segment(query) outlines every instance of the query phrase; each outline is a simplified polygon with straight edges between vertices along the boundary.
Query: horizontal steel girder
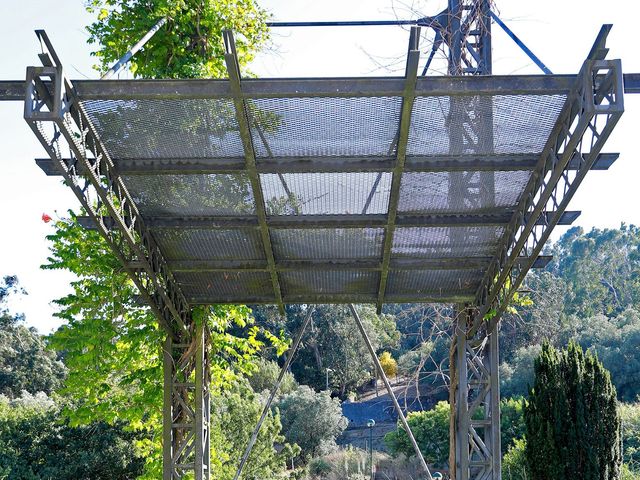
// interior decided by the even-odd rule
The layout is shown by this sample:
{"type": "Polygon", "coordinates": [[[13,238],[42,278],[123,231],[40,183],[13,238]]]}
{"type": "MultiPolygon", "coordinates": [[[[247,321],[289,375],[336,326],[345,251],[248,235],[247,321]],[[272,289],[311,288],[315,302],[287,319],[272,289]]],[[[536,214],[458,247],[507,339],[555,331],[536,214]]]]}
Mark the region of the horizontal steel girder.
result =
{"type": "MultiPolygon", "coordinates": [[[[396,270],[467,270],[484,269],[488,267],[492,257],[449,257],[445,258],[391,258],[389,268],[396,270]]],[[[359,260],[349,259],[339,260],[334,259],[330,260],[289,260],[276,262],[275,268],[279,271],[293,271],[360,270],[377,271],[381,270],[381,261],[375,259],[359,260]]],[[[176,260],[168,262],[173,272],[205,272],[228,271],[270,271],[265,261],[255,260],[226,260],[222,261],[206,260],[176,260]]],[[[544,268],[552,260],[552,256],[538,256],[532,268],[544,268]]],[[[128,262],[128,267],[132,269],[139,269],[143,267],[141,262],[128,262]]],[[[523,257],[520,262],[527,261],[523,257]]]]}
{"type": "MultiPolygon", "coordinates": [[[[474,155],[419,157],[407,156],[404,172],[473,171],[493,171],[534,170],[540,156],[535,154],[521,155],[474,155]]],[[[224,173],[236,173],[245,171],[245,161],[243,156],[236,158],[188,158],[136,159],[113,159],[115,167],[121,175],[160,175],[224,173]]],[[[299,158],[282,158],[262,159],[256,166],[258,173],[352,172],[392,172],[395,159],[390,157],[301,157],[299,158]]],[[[619,158],[619,153],[600,153],[591,170],[606,170],[619,158]]],[[[37,158],[36,163],[48,176],[61,175],[50,158],[37,158]]],[[[580,159],[576,156],[568,165],[568,169],[579,169],[580,159]]]]}
{"type": "MultiPolygon", "coordinates": [[[[452,95],[482,95],[538,94],[543,95],[568,93],[575,80],[575,75],[513,75],[488,77],[476,76],[430,76],[417,78],[416,96],[452,95]]],[[[79,101],[92,100],[165,99],[184,98],[226,98],[234,96],[227,80],[72,80],[79,101]]],[[[249,98],[272,97],[314,97],[379,96],[402,96],[404,82],[402,78],[311,78],[307,79],[243,79],[243,97],[249,98]]],[[[0,101],[24,101],[25,82],[21,80],[0,81],[0,101]]],[[[629,73],[624,75],[624,93],[640,93],[640,73],[629,73]]]]}
{"type": "MultiPolygon", "coordinates": [[[[269,228],[287,229],[342,228],[387,228],[387,215],[381,214],[357,215],[346,215],[304,215],[266,216],[266,222],[269,228]]],[[[513,216],[513,210],[501,210],[494,213],[460,214],[402,215],[396,216],[396,226],[404,227],[498,226],[507,224],[513,216]]],[[[171,217],[145,217],[145,224],[150,228],[174,228],[178,229],[193,228],[203,229],[210,228],[259,228],[259,222],[257,216],[245,216],[223,217],[219,216],[205,217],[171,217]]],[[[581,211],[566,211],[560,216],[559,225],[571,225],[580,215],[581,211]]],[[[94,220],[87,216],[78,216],[78,222],[86,228],[95,229],[96,225],[94,220]]],[[[537,224],[544,224],[553,212],[545,212],[537,220],[537,224]]],[[[108,227],[113,224],[113,220],[105,216],[101,221],[108,227]]]]}

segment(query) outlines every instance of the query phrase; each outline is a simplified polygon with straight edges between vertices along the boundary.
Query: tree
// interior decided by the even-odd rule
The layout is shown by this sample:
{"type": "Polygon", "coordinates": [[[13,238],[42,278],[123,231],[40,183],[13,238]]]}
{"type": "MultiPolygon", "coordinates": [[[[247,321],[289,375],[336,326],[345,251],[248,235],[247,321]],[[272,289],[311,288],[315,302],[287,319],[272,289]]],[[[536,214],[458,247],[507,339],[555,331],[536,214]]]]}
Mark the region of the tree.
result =
{"type": "MultiPolygon", "coordinates": [[[[249,383],[254,391],[260,393],[264,391],[270,391],[276,383],[280,373],[281,367],[275,362],[261,358],[256,363],[256,368],[250,374],[248,378],[249,383]]],[[[298,385],[293,376],[290,372],[286,372],[284,376],[281,384],[278,390],[278,395],[284,395],[290,393],[296,389],[298,385]]]]}
{"type": "Polygon", "coordinates": [[[141,38],[163,17],[168,21],[149,41],[143,50],[131,59],[129,67],[134,76],[146,78],[219,78],[226,75],[224,60],[224,49],[221,32],[225,29],[231,29],[241,34],[236,37],[236,46],[241,66],[250,63],[256,50],[265,45],[268,39],[268,29],[265,21],[268,14],[252,0],[88,0],[88,10],[97,14],[97,21],[88,27],[90,43],[99,45],[93,53],[99,60],[98,70],[103,72],[141,38]]]}
{"type": "MultiPolygon", "coordinates": [[[[51,254],[44,268],[69,270],[79,279],[72,284],[73,293],[57,301],[60,311],[56,314],[66,323],[50,338],[54,347],[65,353],[65,360],[70,371],[62,393],[73,400],[72,407],[64,409],[72,425],[104,421],[111,424],[121,421],[130,429],[144,433],[144,440],[136,442],[137,451],[145,456],[145,478],[159,478],[161,465],[160,442],[162,391],[161,347],[165,336],[149,309],[136,303],[138,292],[105,242],[97,233],[81,228],[72,212],[70,218],[55,223],[55,232],[49,236],[51,254]]],[[[265,12],[250,0],[89,0],[88,9],[97,14],[97,21],[89,26],[90,43],[97,43],[98,70],[103,71],[133,45],[161,18],[166,17],[167,22],[140,53],[133,57],[130,68],[135,76],[147,78],[210,78],[225,75],[221,37],[222,28],[231,28],[242,33],[236,40],[241,68],[251,60],[253,52],[266,42],[265,12]]],[[[238,376],[250,372],[258,350],[265,344],[258,338],[263,334],[253,326],[249,310],[244,307],[218,306],[196,309],[193,313],[195,320],[207,323],[211,333],[207,347],[211,360],[212,389],[229,388],[238,376]]],[[[283,343],[263,332],[282,351],[283,343]]],[[[199,114],[195,121],[202,121],[199,114]]]]}
{"type": "Polygon", "coordinates": [[[595,356],[589,352],[585,354],[578,344],[570,341],[567,350],[560,352],[546,342],[535,364],[535,379],[525,411],[527,444],[525,449],[528,466],[533,480],[558,480],[568,478],[617,480],[620,475],[621,462],[620,441],[620,418],[617,408],[615,388],[611,382],[609,374],[595,356]]]}
{"type": "MultiPolygon", "coordinates": [[[[212,478],[218,480],[232,480],[234,476],[245,448],[262,412],[264,400],[254,392],[245,380],[240,380],[231,387],[222,392],[214,392],[212,400],[211,431],[212,455],[212,478]]],[[[286,478],[282,473],[286,468],[288,461],[298,455],[300,449],[297,445],[287,443],[281,431],[282,427],[279,413],[275,411],[270,413],[265,419],[241,477],[246,480],[262,480],[286,478]]]]}
{"type": "Polygon", "coordinates": [[[509,363],[503,362],[500,366],[501,395],[508,397],[524,396],[528,394],[529,389],[533,383],[534,378],[533,371],[534,360],[539,356],[542,347],[538,344],[532,345],[524,346],[519,348],[509,363]]]}
{"type": "Polygon", "coordinates": [[[21,324],[25,316],[17,314],[11,314],[6,306],[7,300],[13,295],[26,293],[20,286],[16,276],[5,276],[0,284],[0,394],[13,398],[19,397],[22,391],[26,391],[32,394],[43,392],[49,394],[61,384],[67,369],[57,357],[56,353],[48,349],[44,338],[40,336],[35,328],[28,328],[21,324]]]}
{"type": "MultiPolygon", "coordinates": [[[[56,222],[56,232],[47,237],[51,243],[51,255],[45,268],[67,268],[79,278],[72,283],[73,293],[55,302],[60,306],[56,315],[65,322],[50,338],[53,347],[64,352],[69,374],[60,393],[73,400],[65,411],[72,425],[86,425],[98,421],[113,424],[122,421],[129,429],[143,433],[143,439],[135,443],[138,453],[146,458],[145,478],[158,478],[161,467],[161,437],[162,373],[161,348],[165,335],[150,310],[136,302],[137,291],[97,232],[81,227],[72,214],[70,219],[56,222]]],[[[210,334],[208,347],[211,363],[212,390],[231,386],[236,378],[251,371],[258,351],[264,342],[259,339],[260,330],[253,326],[249,309],[241,306],[218,306],[194,310],[194,320],[208,323],[210,334]],[[238,328],[236,335],[229,332],[231,324],[238,328]]]]}
{"type": "MultiPolygon", "coordinates": [[[[317,305],[312,315],[311,322],[305,333],[302,344],[292,363],[291,370],[298,382],[319,390],[325,388],[326,376],[326,368],[330,369],[330,388],[337,390],[342,399],[349,392],[362,386],[373,377],[373,362],[355,322],[347,307],[343,305],[317,305]]],[[[375,349],[392,348],[397,345],[400,335],[396,329],[394,317],[388,314],[377,316],[372,306],[362,305],[358,308],[363,323],[375,349]]],[[[254,308],[257,324],[274,331],[282,330],[292,338],[298,331],[305,315],[300,306],[288,306],[286,322],[274,308],[254,308]]]]}
{"type": "Polygon", "coordinates": [[[347,419],[343,416],[339,400],[330,397],[328,392],[315,392],[307,386],[303,385],[293,392],[284,396],[277,402],[276,406],[280,413],[283,429],[283,433],[289,443],[298,445],[301,449],[301,456],[305,459],[325,454],[336,448],[335,440],[343,432],[347,425],[347,419]]]}
{"type": "Polygon", "coordinates": [[[137,477],[142,473],[143,460],[136,456],[133,443],[138,439],[134,433],[123,431],[123,424],[110,425],[100,422],[89,426],[73,427],[59,417],[60,407],[43,392],[33,395],[24,392],[21,396],[13,400],[0,396],[0,478],[11,480],[69,479],[90,480],[125,480],[137,477]]]}

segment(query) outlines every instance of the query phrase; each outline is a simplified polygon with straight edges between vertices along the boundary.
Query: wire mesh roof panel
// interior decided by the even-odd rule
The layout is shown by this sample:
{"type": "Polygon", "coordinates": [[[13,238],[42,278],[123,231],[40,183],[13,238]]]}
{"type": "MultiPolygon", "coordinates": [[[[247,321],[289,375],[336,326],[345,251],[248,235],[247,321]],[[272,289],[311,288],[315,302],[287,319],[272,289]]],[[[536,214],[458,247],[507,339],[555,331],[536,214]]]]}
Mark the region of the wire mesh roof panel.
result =
{"type": "Polygon", "coordinates": [[[392,257],[399,258],[435,258],[450,257],[457,258],[490,256],[494,254],[504,233],[504,227],[500,226],[454,227],[398,227],[395,232],[392,247],[392,257]]]}
{"type": "Polygon", "coordinates": [[[268,215],[291,215],[350,214],[378,214],[387,213],[392,175],[386,172],[359,172],[355,173],[335,172],[319,173],[263,174],[260,176],[268,215]]]}
{"type": "Polygon", "coordinates": [[[517,171],[445,172],[408,172],[403,174],[398,211],[408,213],[444,213],[459,212],[476,213],[496,211],[496,207],[500,208],[515,207],[531,176],[531,171],[517,171]]]}
{"type": "Polygon", "coordinates": [[[410,155],[481,154],[503,154],[536,153],[541,152],[566,99],[565,95],[508,95],[479,96],[435,97],[417,97],[414,103],[407,152],[410,155]],[[472,128],[475,124],[480,128],[472,128]]]}
{"type": "Polygon", "coordinates": [[[326,97],[324,98],[282,98],[252,99],[248,104],[251,117],[251,131],[257,158],[273,157],[366,156],[387,156],[395,153],[395,141],[400,113],[401,97],[366,97],[336,98],[326,97]]]}
{"type": "Polygon", "coordinates": [[[152,216],[195,216],[255,214],[255,204],[248,178],[243,174],[184,174],[182,175],[132,175],[123,177],[127,187],[142,214],[152,216]]]}
{"type": "Polygon", "coordinates": [[[380,228],[373,228],[363,229],[359,228],[339,229],[281,229],[273,228],[270,232],[276,260],[311,259],[340,260],[349,259],[379,259],[382,254],[382,246],[384,238],[384,230],[380,228]]]}
{"type": "Polygon", "coordinates": [[[153,234],[168,261],[175,260],[179,261],[186,260],[265,260],[265,254],[259,232],[255,229],[210,229],[196,228],[192,229],[158,228],[153,230],[153,234]]]}
{"type": "Polygon", "coordinates": [[[506,80],[494,77],[499,87],[487,88],[493,77],[484,77],[482,91],[474,91],[472,78],[464,78],[465,88],[454,92],[457,82],[450,83],[451,92],[437,90],[432,96],[423,81],[410,112],[408,138],[400,127],[404,102],[398,83],[377,90],[374,79],[337,79],[335,84],[319,79],[295,79],[277,83],[272,92],[268,83],[248,81],[241,97],[219,84],[197,83],[198,98],[190,97],[189,80],[165,97],[80,99],[117,168],[134,165],[133,169],[121,171],[122,178],[186,297],[193,303],[242,302],[277,302],[278,285],[285,302],[414,301],[437,299],[454,302],[474,295],[485,273],[484,265],[498,253],[510,221],[531,180],[532,172],[565,103],[568,90],[510,92],[506,80]],[[396,168],[404,151],[407,156],[405,171],[396,168]]]}
{"type": "Polygon", "coordinates": [[[130,100],[85,101],[82,104],[111,155],[116,158],[186,158],[209,157],[236,157],[244,154],[232,99],[166,99],[160,100],[138,99],[130,100]]]}

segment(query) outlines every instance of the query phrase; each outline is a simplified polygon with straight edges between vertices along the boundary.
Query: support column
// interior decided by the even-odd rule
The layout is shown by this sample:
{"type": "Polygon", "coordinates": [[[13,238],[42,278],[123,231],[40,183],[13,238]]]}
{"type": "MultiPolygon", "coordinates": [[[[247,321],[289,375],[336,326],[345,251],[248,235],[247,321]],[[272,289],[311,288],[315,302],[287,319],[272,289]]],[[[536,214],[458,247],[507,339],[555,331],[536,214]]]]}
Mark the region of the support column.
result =
{"type": "Polygon", "coordinates": [[[455,330],[455,345],[452,354],[453,366],[452,387],[455,393],[450,397],[455,402],[452,406],[452,431],[456,434],[450,445],[455,452],[455,462],[450,466],[453,480],[501,480],[500,415],[500,399],[498,369],[498,330],[496,325],[491,332],[482,331],[474,338],[468,338],[467,333],[473,322],[473,310],[467,307],[457,310],[455,330]]]}
{"type": "Polygon", "coordinates": [[[177,480],[190,477],[196,480],[208,480],[210,476],[209,466],[210,462],[210,401],[208,356],[205,347],[206,328],[197,325],[192,340],[184,343],[177,343],[168,338],[165,342],[163,356],[164,380],[163,429],[163,480],[177,480]]]}

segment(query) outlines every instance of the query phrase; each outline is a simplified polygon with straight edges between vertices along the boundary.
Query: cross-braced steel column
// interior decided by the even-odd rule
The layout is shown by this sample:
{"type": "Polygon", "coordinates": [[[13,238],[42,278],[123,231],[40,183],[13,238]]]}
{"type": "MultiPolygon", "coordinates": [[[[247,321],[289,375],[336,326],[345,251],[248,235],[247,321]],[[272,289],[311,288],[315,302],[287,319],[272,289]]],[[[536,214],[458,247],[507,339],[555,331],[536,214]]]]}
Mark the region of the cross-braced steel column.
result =
{"type": "Polygon", "coordinates": [[[450,458],[452,477],[456,480],[479,480],[500,479],[501,472],[499,383],[498,370],[499,359],[497,323],[492,332],[483,332],[479,342],[466,336],[473,319],[474,311],[465,305],[457,310],[456,316],[454,342],[452,346],[451,390],[450,397],[456,408],[452,410],[452,452],[450,458]]]}
{"type": "MultiPolygon", "coordinates": [[[[487,336],[485,331],[472,343],[466,334],[471,323],[471,310],[464,305],[456,311],[455,333],[450,358],[451,383],[450,388],[451,423],[450,428],[450,477],[458,480],[481,479],[499,479],[501,474],[500,465],[501,456],[499,434],[499,399],[497,361],[497,328],[487,336]]],[[[449,75],[491,75],[491,55],[490,0],[450,0],[446,40],[449,48],[449,75]]],[[[470,95],[450,98],[449,119],[449,149],[451,154],[493,154],[493,102],[491,96],[470,95]]],[[[461,210],[471,207],[480,211],[495,206],[494,172],[450,172],[450,204],[461,210]]],[[[463,245],[471,236],[483,234],[477,229],[468,228],[463,230],[451,229],[450,236],[454,245],[463,245]]]]}
{"type": "Polygon", "coordinates": [[[192,472],[196,480],[205,480],[210,478],[210,401],[208,356],[206,350],[206,328],[200,324],[196,329],[193,341],[188,343],[175,343],[169,336],[165,343],[163,354],[164,380],[163,429],[163,480],[175,480],[184,478],[192,472]]]}

